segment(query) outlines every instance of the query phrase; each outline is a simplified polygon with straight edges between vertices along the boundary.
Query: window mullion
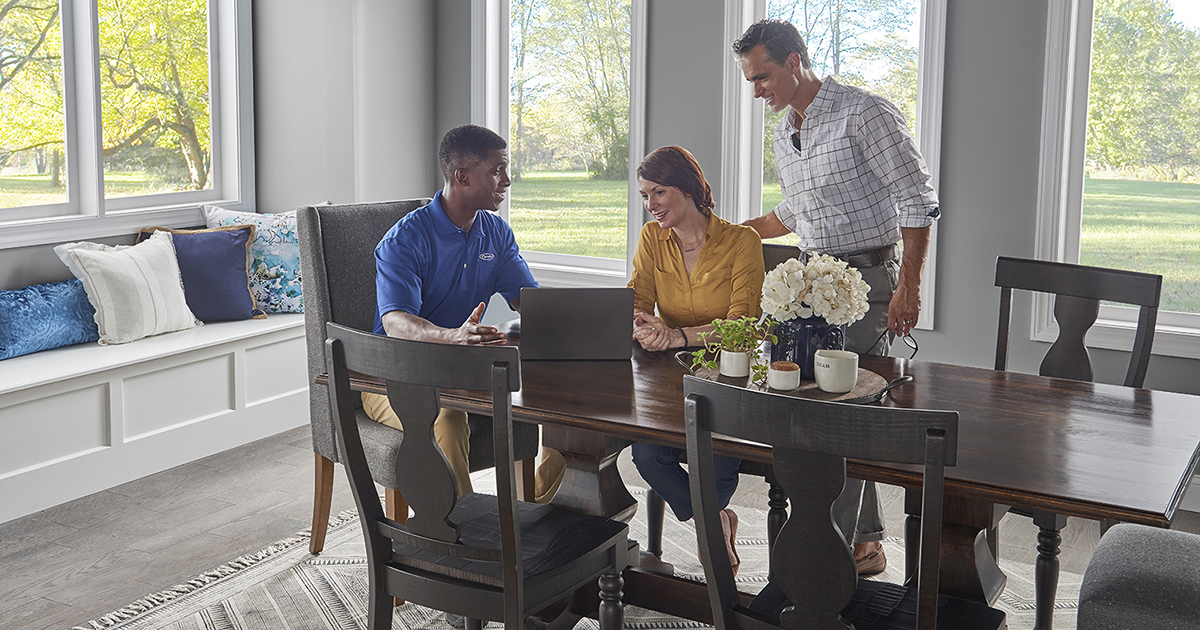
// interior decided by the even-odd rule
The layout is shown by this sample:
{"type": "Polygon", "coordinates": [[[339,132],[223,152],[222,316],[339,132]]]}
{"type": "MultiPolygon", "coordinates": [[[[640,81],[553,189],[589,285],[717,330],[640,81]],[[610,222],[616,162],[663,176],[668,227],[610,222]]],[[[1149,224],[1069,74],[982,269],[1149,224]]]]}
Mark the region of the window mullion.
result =
{"type": "Polygon", "coordinates": [[[69,202],[81,216],[100,218],[104,216],[103,199],[103,138],[101,113],[97,4],[91,0],[64,0],[62,14],[64,33],[63,41],[64,105],[66,124],[66,139],[67,181],[69,202]]]}

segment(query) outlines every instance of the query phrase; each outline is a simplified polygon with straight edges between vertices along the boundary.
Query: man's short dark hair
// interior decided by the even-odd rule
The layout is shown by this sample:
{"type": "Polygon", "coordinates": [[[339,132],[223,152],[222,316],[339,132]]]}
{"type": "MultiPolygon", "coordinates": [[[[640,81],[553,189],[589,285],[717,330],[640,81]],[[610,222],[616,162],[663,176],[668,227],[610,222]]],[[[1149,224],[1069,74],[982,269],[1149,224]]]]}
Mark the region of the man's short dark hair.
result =
{"type": "Polygon", "coordinates": [[[751,50],[760,45],[764,47],[767,59],[782,67],[790,53],[795,52],[799,54],[803,69],[809,69],[812,65],[805,43],[794,25],[787,21],[772,19],[764,19],[752,24],[732,46],[733,53],[739,58],[745,57],[751,50]]]}
{"type": "Polygon", "coordinates": [[[507,143],[503,138],[491,130],[480,126],[468,124],[452,129],[444,135],[440,143],[438,155],[440,165],[445,181],[452,181],[456,170],[461,168],[472,169],[486,158],[491,151],[506,149],[507,143]]]}

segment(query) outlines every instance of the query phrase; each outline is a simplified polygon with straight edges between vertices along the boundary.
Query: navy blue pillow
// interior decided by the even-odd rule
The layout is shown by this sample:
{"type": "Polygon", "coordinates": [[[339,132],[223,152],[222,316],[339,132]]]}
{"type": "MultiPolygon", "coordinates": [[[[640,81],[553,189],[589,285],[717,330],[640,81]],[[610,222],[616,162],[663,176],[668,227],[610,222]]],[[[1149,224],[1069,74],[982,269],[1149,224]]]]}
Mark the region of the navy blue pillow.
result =
{"type": "Polygon", "coordinates": [[[34,285],[14,290],[0,291],[0,360],[64,346],[97,341],[99,337],[97,325],[94,318],[95,311],[88,299],[82,284],[77,278],[61,282],[34,285]]]}
{"type": "Polygon", "coordinates": [[[248,262],[248,246],[253,239],[255,228],[251,224],[201,230],[177,230],[154,227],[141,229],[136,242],[144,241],[155,231],[171,232],[179,266],[186,302],[195,317],[203,322],[231,321],[265,317],[264,312],[258,309],[249,287],[248,262]]]}

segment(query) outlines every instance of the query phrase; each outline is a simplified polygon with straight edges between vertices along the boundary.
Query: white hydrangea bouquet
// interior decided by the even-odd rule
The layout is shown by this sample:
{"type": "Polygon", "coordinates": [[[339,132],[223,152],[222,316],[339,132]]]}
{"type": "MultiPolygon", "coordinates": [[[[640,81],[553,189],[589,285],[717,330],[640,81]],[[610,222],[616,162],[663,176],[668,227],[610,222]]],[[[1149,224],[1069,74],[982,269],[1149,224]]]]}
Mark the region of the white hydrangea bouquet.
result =
{"type": "Polygon", "coordinates": [[[858,270],[849,266],[846,262],[823,253],[810,259],[807,264],[790,258],[765,275],[761,303],[764,314],[780,322],[816,315],[825,319],[828,324],[836,326],[847,325],[862,319],[868,310],[867,294],[870,289],[858,270]]]}

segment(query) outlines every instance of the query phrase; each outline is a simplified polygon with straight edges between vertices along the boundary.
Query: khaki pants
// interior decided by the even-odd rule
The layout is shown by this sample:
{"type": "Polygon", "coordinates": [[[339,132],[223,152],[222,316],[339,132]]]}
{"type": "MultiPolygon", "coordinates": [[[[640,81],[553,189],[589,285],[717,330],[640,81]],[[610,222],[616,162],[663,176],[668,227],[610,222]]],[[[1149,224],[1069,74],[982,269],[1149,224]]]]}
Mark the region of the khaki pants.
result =
{"type": "MultiPolygon", "coordinates": [[[[434,437],[449,463],[455,479],[457,497],[473,492],[469,474],[468,461],[470,430],[465,412],[442,408],[433,425],[434,437]]],[[[362,397],[363,407],[368,417],[375,421],[403,431],[403,427],[385,395],[363,392],[362,397]]]]}
{"type": "MultiPolygon", "coordinates": [[[[435,439],[449,462],[455,478],[457,495],[461,496],[473,491],[469,475],[468,463],[470,430],[466,413],[442,408],[433,425],[435,439]]],[[[535,502],[544,504],[549,502],[561,483],[565,470],[565,461],[560,453],[554,449],[542,447],[542,461],[535,474],[535,502]]],[[[370,419],[403,431],[401,423],[384,395],[363,392],[362,397],[364,410],[370,419]]]]}

